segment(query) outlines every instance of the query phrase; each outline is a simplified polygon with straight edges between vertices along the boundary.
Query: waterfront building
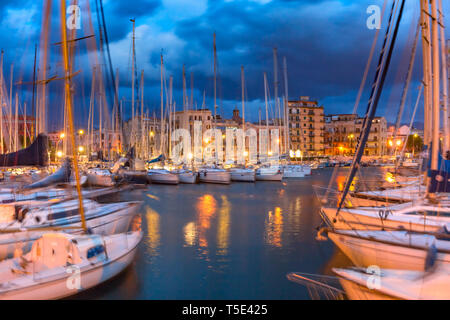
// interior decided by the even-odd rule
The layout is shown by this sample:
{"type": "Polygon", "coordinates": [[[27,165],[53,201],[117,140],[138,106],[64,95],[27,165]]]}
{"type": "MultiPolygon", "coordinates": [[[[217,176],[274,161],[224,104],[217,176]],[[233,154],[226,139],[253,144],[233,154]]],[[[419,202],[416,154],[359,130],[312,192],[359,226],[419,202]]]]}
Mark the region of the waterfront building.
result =
{"type": "MultiPolygon", "coordinates": [[[[349,155],[354,155],[357,144],[357,140],[359,137],[361,132],[364,119],[355,114],[333,114],[325,116],[325,154],[330,156],[349,155]]],[[[387,150],[387,123],[385,117],[374,117],[372,124],[371,129],[364,153],[367,156],[381,156],[386,154],[387,150]]]]}
{"type": "Polygon", "coordinates": [[[324,154],[324,135],[325,129],[324,110],[324,106],[319,106],[317,101],[311,100],[308,96],[303,96],[296,100],[288,100],[289,134],[289,141],[291,153],[298,153],[297,150],[300,150],[302,156],[320,156],[324,154]]]}

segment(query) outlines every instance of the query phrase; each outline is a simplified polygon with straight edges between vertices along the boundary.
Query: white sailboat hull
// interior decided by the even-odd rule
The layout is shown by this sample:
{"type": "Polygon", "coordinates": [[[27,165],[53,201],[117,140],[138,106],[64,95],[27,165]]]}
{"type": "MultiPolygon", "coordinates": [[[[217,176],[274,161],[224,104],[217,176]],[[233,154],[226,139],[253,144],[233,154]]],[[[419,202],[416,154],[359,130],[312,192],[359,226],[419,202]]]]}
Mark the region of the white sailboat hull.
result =
{"type": "MultiPolygon", "coordinates": [[[[86,219],[86,227],[91,230],[92,234],[107,235],[122,233],[128,231],[130,224],[133,218],[137,213],[140,203],[136,202],[131,205],[115,212],[90,219],[86,219]]],[[[31,248],[32,243],[46,232],[42,230],[38,231],[34,231],[31,228],[26,231],[13,232],[0,234],[0,260],[13,257],[15,254],[28,252],[31,248]]],[[[64,225],[58,224],[58,228],[68,228],[62,230],[67,233],[80,234],[81,232],[81,222],[64,225]]]]}
{"type": "Polygon", "coordinates": [[[153,173],[149,175],[151,183],[158,184],[168,184],[175,185],[179,183],[180,182],[179,179],[178,175],[169,173],[153,173]]]}
{"type": "Polygon", "coordinates": [[[231,171],[231,179],[232,181],[247,182],[255,182],[256,178],[255,172],[252,170],[234,170],[236,171],[231,171]]]}
{"type": "MultiPolygon", "coordinates": [[[[383,269],[398,269],[424,271],[428,248],[436,239],[433,237],[425,235],[411,235],[410,237],[404,232],[392,232],[395,234],[380,234],[379,238],[376,232],[352,232],[329,232],[328,236],[351,261],[358,267],[366,267],[375,265],[383,269]],[[363,237],[358,237],[357,234],[363,237]],[[388,240],[389,238],[390,242],[384,240],[388,240]]],[[[436,260],[437,263],[450,263],[450,251],[444,251],[439,248],[436,260]]]]}
{"type": "Polygon", "coordinates": [[[181,183],[188,184],[195,184],[197,181],[197,174],[194,172],[181,172],[183,173],[178,173],[179,182],[181,183]]]}
{"type": "Polygon", "coordinates": [[[90,185],[106,187],[110,187],[115,185],[115,182],[112,175],[98,175],[94,173],[88,173],[90,172],[86,173],[86,174],[88,182],[90,185]]]}
{"type": "Polygon", "coordinates": [[[259,181],[281,181],[283,178],[283,173],[267,174],[258,174],[257,172],[256,176],[256,180],[259,181]]]}
{"type": "Polygon", "coordinates": [[[230,184],[231,182],[231,176],[229,172],[225,171],[201,171],[198,173],[199,181],[204,183],[225,184],[230,184]]]}
{"type": "Polygon", "coordinates": [[[59,267],[58,270],[47,277],[44,275],[29,275],[23,282],[27,285],[21,286],[20,284],[11,288],[0,290],[0,300],[38,300],[59,299],[73,295],[98,285],[114,277],[127,268],[134,259],[137,250],[137,246],[142,238],[142,232],[128,234],[128,237],[123,239],[128,249],[122,250],[120,254],[109,257],[106,261],[98,262],[93,265],[87,262],[79,266],[79,270],[80,288],[78,289],[74,286],[71,280],[74,276],[73,272],[68,272],[66,267],[59,267]]]}
{"type": "Polygon", "coordinates": [[[346,209],[340,210],[338,217],[335,217],[336,212],[336,208],[322,208],[321,211],[322,217],[330,223],[336,229],[351,230],[349,229],[364,230],[405,230],[417,232],[438,232],[446,223],[450,222],[450,218],[444,217],[428,217],[420,214],[402,215],[392,214],[384,219],[380,218],[378,211],[361,210],[360,214],[356,210],[346,209]]]}

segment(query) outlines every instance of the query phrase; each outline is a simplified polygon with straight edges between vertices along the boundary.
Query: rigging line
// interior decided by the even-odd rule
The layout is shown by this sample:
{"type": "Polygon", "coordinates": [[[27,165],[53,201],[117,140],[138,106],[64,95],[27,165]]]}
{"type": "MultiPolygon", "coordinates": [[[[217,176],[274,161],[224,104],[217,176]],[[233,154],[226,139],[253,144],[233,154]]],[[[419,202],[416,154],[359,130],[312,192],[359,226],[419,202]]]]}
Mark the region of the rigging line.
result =
{"type": "MultiPolygon", "coordinates": [[[[110,75],[109,84],[110,84],[109,89],[114,92],[114,106],[118,106],[118,93],[115,85],[113,85],[111,89],[111,84],[115,83],[115,76],[113,68],[112,63],[109,46],[109,42],[105,19],[104,14],[103,4],[103,0],[99,0],[100,2],[101,15],[105,40],[107,56],[108,57],[109,75],[110,75]]],[[[121,116],[120,109],[117,107],[117,109],[119,121],[121,121],[121,116]]]]}
{"type": "MultiPolygon", "coordinates": [[[[336,213],[336,217],[338,215],[348,191],[363,153],[365,145],[369,136],[369,133],[382,91],[387,73],[391,60],[393,49],[394,49],[400,23],[403,13],[404,6],[405,0],[401,0],[400,8],[389,48],[386,59],[385,64],[381,71],[381,76],[379,79],[379,84],[376,88],[376,92],[374,96],[368,101],[371,102],[368,114],[366,115],[365,122],[368,124],[364,131],[361,132],[360,140],[358,144],[358,149],[353,160],[352,168],[347,180],[345,188],[336,213]]],[[[377,69],[377,81],[378,79],[378,72],[381,66],[379,65],[377,69]]],[[[382,55],[384,55],[385,48],[383,46],[382,55]]]]}
{"type": "MultiPolygon", "coordinates": [[[[419,20],[417,24],[415,37],[410,58],[409,65],[406,78],[405,81],[401,100],[399,112],[398,111],[396,122],[394,134],[394,142],[397,135],[397,131],[400,127],[400,123],[404,109],[407,94],[412,76],[412,72],[414,68],[414,63],[416,54],[416,50],[419,37],[420,29],[420,17],[419,20]]],[[[392,148],[391,152],[393,152],[394,148],[392,148]]]]}
{"type": "MultiPolygon", "coordinates": [[[[420,100],[423,88],[423,83],[421,83],[419,89],[418,97],[417,98],[413,113],[410,121],[409,128],[408,132],[411,132],[411,130],[415,116],[419,102],[419,100],[420,100]]],[[[404,153],[408,138],[406,137],[405,141],[404,141],[402,150],[400,156],[397,161],[396,167],[398,167],[399,164],[404,155],[404,153]]],[[[413,150],[414,148],[414,143],[413,145],[413,150]]]]}
{"type": "MultiPolygon", "coordinates": [[[[353,110],[352,114],[356,114],[359,104],[362,93],[363,92],[370,67],[378,38],[380,29],[377,29],[372,45],[371,49],[362,80],[360,86],[358,93],[353,110]]],[[[380,21],[382,21],[384,14],[385,8],[387,4],[387,0],[384,0],[384,2],[380,18],[380,21]]]]}

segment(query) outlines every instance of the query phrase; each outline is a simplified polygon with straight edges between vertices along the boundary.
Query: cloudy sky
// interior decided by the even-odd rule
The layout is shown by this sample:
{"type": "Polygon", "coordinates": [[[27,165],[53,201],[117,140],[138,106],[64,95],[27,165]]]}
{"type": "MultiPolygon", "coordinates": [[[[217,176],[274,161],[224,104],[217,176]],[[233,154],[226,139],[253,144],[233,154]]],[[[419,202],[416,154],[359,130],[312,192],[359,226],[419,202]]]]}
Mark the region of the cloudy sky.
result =
{"type": "MultiPolygon", "coordinates": [[[[259,107],[264,108],[264,89],[263,72],[267,72],[271,99],[274,95],[273,48],[278,49],[279,81],[279,94],[284,93],[283,72],[283,58],[287,61],[289,98],[294,99],[300,96],[310,96],[324,106],[326,114],[352,112],[375,32],[366,27],[368,5],[378,5],[381,9],[385,0],[169,0],[103,0],[105,16],[113,66],[119,70],[120,97],[131,101],[131,18],[136,18],[136,55],[138,74],[144,69],[145,109],[159,113],[160,68],[160,54],[162,49],[166,68],[166,77],[174,77],[174,95],[178,109],[182,107],[182,66],[186,66],[188,95],[191,87],[191,73],[193,74],[194,100],[197,107],[201,107],[205,91],[207,107],[213,106],[213,33],[216,32],[219,77],[217,95],[219,110],[225,117],[230,116],[233,108],[241,105],[240,67],[245,66],[247,118],[257,121],[259,107]]],[[[2,0],[0,4],[0,42],[4,52],[4,79],[9,84],[11,63],[14,62],[14,81],[31,79],[35,43],[40,42],[43,1],[27,0],[20,1],[2,0]]],[[[419,13],[419,1],[407,0],[387,84],[380,103],[379,115],[385,115],[389,121],[394,121],[401,95],[419,13]]],[[[91,83],[92,65],[86,57],[87,44],[80,41],[77,47],[76,70],[82,70],[75,82],[77,117],[79,125],[86,121],[91,83]]],[[[62,122],[62,83],[50,84],[50,123],[55,127],[62,122]]],[[[87,0],[80,0],[82,26],[77,32],[78,37],[89,35],[88,21],[92,19],[94,32],[98,34],[95,6],[95,0],[90,1],[91,14],[88,13],[87,0]]],[[[421,76],[421,47],[419,46],[404,121],[409,121],[421,76]]],[[[387,14],[382,24],[377,48],[359,109],[360,114],[365,109],[369,93],[368,89],[374,77],[374,67],[386,26],[387,14]]],[[[60,41],[59,24],[59,1],[53,1],[50,43],[60,41]]],[[[50,75],[61,75],[60,47],[52,45],[50,52],[50,75]]],[[[30,100],[30,86],[14,86],[23,101],[30,100]]],[[[450,26],[450,3],[444,0],[445,23],[450,26]]],[[[124,113],[130,116],[130,103],[125,101],[124,113]]],[[[387,13],[393,1],[387,0],[387,13]]],[[[419,122],[423,112],[419,111],[418,118],[419,122]]]]}

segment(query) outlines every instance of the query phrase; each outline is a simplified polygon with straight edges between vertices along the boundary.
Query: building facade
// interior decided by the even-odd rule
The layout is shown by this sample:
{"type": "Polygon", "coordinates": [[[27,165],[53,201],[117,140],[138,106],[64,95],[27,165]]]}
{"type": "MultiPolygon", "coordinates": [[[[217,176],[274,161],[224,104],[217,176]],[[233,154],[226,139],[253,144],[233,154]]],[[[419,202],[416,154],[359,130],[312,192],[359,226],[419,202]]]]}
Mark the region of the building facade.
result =
{"type": "Polygon", "coordinates": [[[324,110],[323,106],[319,106],[317,101],[313,101],[308,97],[300,97],[300,100],[292,100],[288,101],[289,140],[290,149],[295,152],[299,149],[303,156],[319,156],[324,155],[324,141],[325,123],[324,110]]]}
{"type": "MultiPolygon", "coordinates": [[[[337,156],[354,155],[359,136],[361,132],[364,119],[359,117],[355,114],[337,114],[333,115],[327,115],[325,118],[325,155],[337,156]]],[[[374,117],[371,128],[364,152],[364,155],[369,156],[381,156],[386,154],[387,148],[387,123],[385,117],[374,117]]]]}

